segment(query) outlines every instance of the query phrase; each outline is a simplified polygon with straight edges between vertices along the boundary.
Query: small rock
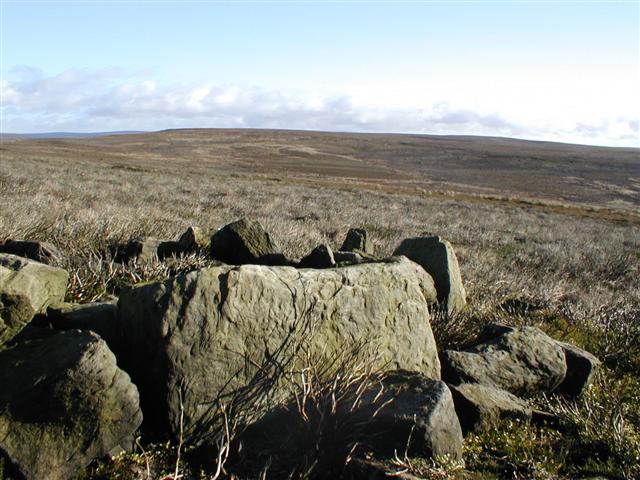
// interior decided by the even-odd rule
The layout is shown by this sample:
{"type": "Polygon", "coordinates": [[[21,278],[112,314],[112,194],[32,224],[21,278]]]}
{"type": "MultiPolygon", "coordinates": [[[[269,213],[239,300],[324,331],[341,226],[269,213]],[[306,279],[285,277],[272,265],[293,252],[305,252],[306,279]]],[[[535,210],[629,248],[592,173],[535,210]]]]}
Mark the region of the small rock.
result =
{"type": "Polygon", "coordinates": [[[74,477],[93,460],[119,448],[130,449],[137,429],[142,421],[137,389],[131,382],[128,375],[117,367],[115,358],[103,340],[91,332],[70,331],[53,333],[46,337],[18,344],[0,353],[0,451],[8,461],[9,475],[30,480],[62,480],[74,477]]]}
{"type": "Polygon", "coordinates": [[[340,266],[355,265],[359,264],[363,262],[363,258],[359,253],[353,252],[338,251],[333,253],[335,262],[340,266]]]}
{"type": "Polygon", "coordinates": [[[190,253],[194,253],[199,251],[208,249],[210,240],[203,230],[198,227],[190,226],[180,237],[178,241],[185,251],[190,253]]]}
{"type": "Polygon", "coordinates": [[[573,397],[580,396],[589,386],[597,369],[601,364],[600,360],[592,354],[573,345],[563,342],[557,342],[563,348],[565,356],[567,368],[567,372],[565,378],[558,388],[557,392],[573,397]]]}
{"type": "Polygon", "coordinates": [[[422,266],[433,278],[438,292],[438,301],[445,306],[450,313],[462,310],[466,304],[466,294],[461,277],[458,262],[453,248],[449,242],[438,236],[412,238],[403,240],[399,247],[394,251],[393,255],[403,255],[422,266]]]}
{"type": "Polygon", "coordinates": [[[366,428],[368,434],[365,440],[374,451],[390,455],[407,450],[410,455],[418,455],[430,457],[447,456],[454,461],[462,461],[463,436],[450,390],[444,382],[431,379],[417,372],[396,371],[387,375],[381,382],[380,386],[365,393],[362,397],[362,404],[355,415],[368,417],[369,424],[366,428]]]}
{"type": "Polygon", "coordinates": [[[350,252],[357,251],[372,255],[374,254],[373,245],[366,230],[357,228],[351,228],[348,232],[340,250],[341,251],[350,252]]]}
{"type": "Polygon", "coordinates": [[[103,338],[113,352],[117,352],[118,348],[117,341],[118,337],[117,320],[117,301],[109,301],[107,302],[102,302],[82,304],[68,303],[61,303],[52,305],[47,308],[47,316],[53,328],[60,330],[84,330],[94,332],[103,338]]]}
{"type": "Polygon", "coordinates": [[[46,265],[29,259],[9,254],[0,254],[0,348],[23,329],[25,325],[31,321],[35,314],[44,312],[47,306],[53,303],[61,302],[65,296],[69,274],[63,269],[46,265]]]}
{"type": "Polygon", "coordinates": [[[225,226],[214,234],[211,238],[210,253],[211,257],[225,263],[234,265],[251,264],[256,264],[260,258],[280,253],[277,246],[259,222],[243,218],[225,226]]]}
{"type": "Polygon", "coordinates": [[[48,242],[24,240],[9,240],[4,241],[4,244],[0,244],[0,253],[4,253],[11,254],[37,261],[41,263],[48,264],[58,261],[61,257],[60,251],[52,244],[48,242]]]}
{"type": "Polygon", "coordinates": [[[464,434],[474,431],[496,427],[501,419],[510,418],[529,420],[532,415],[532,409],[527,402],[503,390],[484,385],[468,383],[450,387],[456,410],[464,434]]]}
{"type": "Polygon", "coordinates": [[[334,257],[333,252],[329,245],[323,244],[313,249],[307,256],[300,260],[299,265],[298,263],[299,268],[314,268],[319,269],[335,267],[336,263],[334,257]]]}
{"type": "MultiPolygon", "coordinates": [[[[447,350],[441,354],[442,378],[449,384],[458,385],[464,383],[477,383],[502,389],[519,396],[527,396],[542,392],[551,392],[563,382],[567,369],[563,348],[553,339],[537,328],[533,327],[524,327],[516,328],[492,325],[486,329],[500,334],[464,351],[447,350]]],[[[486,331],[481,337],[488,338],[486,331]]]]}
{"type": "Polygon", "coordinates": [[[158,244],[157,251],[158,260],[162,260],[171,257],[179,257],[191,252],[189,252],[179,241],[163,241],[158,244]]]}
{"type": "Polygon", "coordinates": [[[150,262],[158,257],[158,248],[161,242],[161,241],[155,238],[147,237],[130,240],[126,245],[118,245],[111,248],[112,255],[115,261],[121,263],[126,263],[135,259],[137,262],[150,262]]]}

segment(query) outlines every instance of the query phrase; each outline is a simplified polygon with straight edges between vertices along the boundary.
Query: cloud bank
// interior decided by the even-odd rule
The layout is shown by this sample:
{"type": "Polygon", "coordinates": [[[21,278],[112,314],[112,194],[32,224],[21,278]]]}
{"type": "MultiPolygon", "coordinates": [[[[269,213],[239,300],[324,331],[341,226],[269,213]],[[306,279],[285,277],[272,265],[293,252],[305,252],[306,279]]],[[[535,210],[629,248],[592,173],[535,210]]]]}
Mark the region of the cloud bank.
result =
{"type": "Polygon", "coordinates": [[[277,128],[340,131],[488,135],[618,146],[640,146],[638,119],[626,116],[604,117],[588,122],[564,117],[561,121],[520,116],[517,120],[500,111],[490,111],[457,105],[448,98],[423,97],[413,102],[399,102],[395,105],[385,97],[385,89],[381,87],[379,95],[364,101],[356,95],[339,92],[288,91],[241,85],[218,85],[214,82],[174,83],[160,83],[147,73],[108,69],[94,71],[68,70],[49,77],[36,68],[21,67],[12,69],[0,82],[2,124],[0,130],[4,132],[99,131],[126,130],[157,130],[171,128],[210,127],[277,128]]]}

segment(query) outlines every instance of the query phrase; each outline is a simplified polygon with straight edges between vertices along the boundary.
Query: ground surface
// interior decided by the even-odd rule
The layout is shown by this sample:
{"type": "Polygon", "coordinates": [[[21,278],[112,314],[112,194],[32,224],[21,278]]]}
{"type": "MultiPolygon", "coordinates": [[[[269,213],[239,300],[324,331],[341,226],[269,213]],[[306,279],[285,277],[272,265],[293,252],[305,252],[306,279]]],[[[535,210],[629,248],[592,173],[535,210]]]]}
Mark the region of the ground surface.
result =
{"type": "MultiPolygon", "coordinates": [[[[363,227],[369,230],[378,254],[389,255],[403,238],[429,233],[443,235],[454,243],[472,309],[462,317],[433,323],[440,347],[458,346],[469,340],[483,322],[495,320],[535,325],[592,351],[605,361],[604,372],[590,396],[572,406],[543,398],[540,405],[559,414],[565,427],[562,434],[546,429],[518,427],[482,435],[467,441],[467,469],[479,478],[566,478],[585,472],[602,472],[622,478],[640,474],[640,274],[640,151],[489,138],[346,134],[250,130],[183,130],[147,134],[77,139],[4,139],[0,148],[0,238],[33,238],[54,241],[65,253],[59,264],[72,272],[68,300],[93,301],[116,292],[125,283],[165,277],[176,271],[163,265],[116,267],[103,255],[108,244],[141,235],[172,238],[192,224],[212,231],[244,215],[257,219],[269,230],[287,255],[297,260],[322,241],[338,249],[349,227],[363,227]],[[518,311],[505,312],[500,305],[511,298],[520,300],[518,311]]],[[[417,461],[411,467],[425,477],[446,478],[417,461]]],[[[203,258],[184,260],[184,270],[203,264],[203,258]]]]}

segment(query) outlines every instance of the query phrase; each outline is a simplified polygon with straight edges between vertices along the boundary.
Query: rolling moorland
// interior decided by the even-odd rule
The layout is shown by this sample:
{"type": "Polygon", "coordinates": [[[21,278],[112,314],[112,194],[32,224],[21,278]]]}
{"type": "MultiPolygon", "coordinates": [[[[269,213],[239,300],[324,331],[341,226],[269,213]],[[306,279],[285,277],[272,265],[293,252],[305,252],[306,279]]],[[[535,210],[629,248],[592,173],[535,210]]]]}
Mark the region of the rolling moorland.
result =
{"type": "MultiPolygon", "coordinates": [[[[0,146],[0,239],[34,239],[52,242],[62,253],[55,263],[71,272],[66,300],[82,303],[98,301],[120,293],[127,285],[164,278],[209,264],[200,254],[168,262],[115,264],[107,253],[109,246],[142,236],[172,239],[193,225],[211,233],[240,217],[258,219],[289,258],[298,260],[322,242],[337,250],[350,227],[366,228],[378,256],[389,256],[404,238],[430,234],[440,235],[453,243],[467,293],[468,309],[456,315],[434,314],[432,325],[439,348],[460,348],[473,342],[483,325],[492,322],[536,326],[554,337],[571,342],[597,355],[603,363],[590,390],[579,399],[570,401],[549,394],[530,400],[555,420],[546,424],[506,422],[500,428],[474,433],[465,438],[465,467],[404,456],[380,459],[391,470],[420,478],[594,478],[639,478],[640,474],[640,178],[640,150],[595,147],[483,137],[324,133],[295,131],[194,129],[86,138],[31,139],[4,137],[0,146]]],[[[138,451],[91,465],[85,478],[173,478],[175,470],[186,478],[204,478],[217,468],[200,473],[201,466],[173,444],[147,444],[142,437],[138,451]]],[[[311,451],[280,462],[293,478],[322,478],[322,467],[346,459],[330,458],[313,465],[311,451]]],[[[219,478],[234,478],[235,468],[230,459],[219,478]]],[[[264,478],[283,478],[263,465],[264,478]]],[[[336,378],[318,378],[330,385],[336,378]]]]}

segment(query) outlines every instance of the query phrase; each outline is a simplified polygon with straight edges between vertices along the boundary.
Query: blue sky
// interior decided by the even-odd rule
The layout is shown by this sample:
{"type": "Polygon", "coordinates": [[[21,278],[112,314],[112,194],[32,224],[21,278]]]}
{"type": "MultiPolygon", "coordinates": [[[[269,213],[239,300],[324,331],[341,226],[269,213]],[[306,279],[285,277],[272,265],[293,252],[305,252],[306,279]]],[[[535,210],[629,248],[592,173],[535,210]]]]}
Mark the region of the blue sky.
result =
{"type": "Polygon", "coordinates": [[[640,101],[640,1],[575,2],[316,2],[110,1],[2,1],[0,81],[2,132],[148,130],[181,127],[250,127],[493,135],[607,145],[640,146],[638,127],[640,101]]]}

